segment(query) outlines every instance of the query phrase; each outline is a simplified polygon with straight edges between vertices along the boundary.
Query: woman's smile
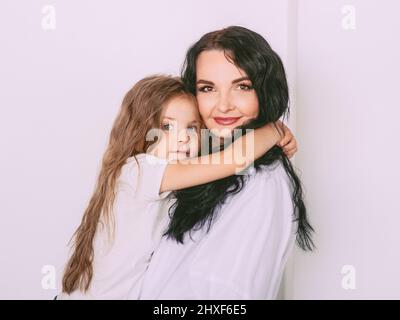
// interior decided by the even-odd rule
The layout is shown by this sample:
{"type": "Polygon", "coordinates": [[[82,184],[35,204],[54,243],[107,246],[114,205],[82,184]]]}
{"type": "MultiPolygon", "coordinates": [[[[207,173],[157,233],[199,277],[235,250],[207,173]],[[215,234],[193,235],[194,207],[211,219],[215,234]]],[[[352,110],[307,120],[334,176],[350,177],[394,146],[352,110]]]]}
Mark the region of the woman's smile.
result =
{"type": "Polygon", "coordinates": [[[230,125],[238,121],[241,117],[215,117],[213,118],[215,122],[221,125],[230,125]]]}

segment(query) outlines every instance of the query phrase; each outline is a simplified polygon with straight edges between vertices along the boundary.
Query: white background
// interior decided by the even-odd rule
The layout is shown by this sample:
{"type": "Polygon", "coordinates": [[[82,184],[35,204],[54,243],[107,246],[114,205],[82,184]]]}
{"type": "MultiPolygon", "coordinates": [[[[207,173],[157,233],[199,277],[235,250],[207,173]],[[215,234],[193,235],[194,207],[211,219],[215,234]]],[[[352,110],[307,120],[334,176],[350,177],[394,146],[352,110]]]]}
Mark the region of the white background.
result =
{"type": "Polygon", "coordinates": [[[400,156],[398,134],[395,130],[400,115],[398,99],[400,46],[395,36],[400,30],[397,18],[400,6],[397,1],[282,0],[238,1],[28,1],[3,0],[0,4],[0,165],[0,299],[50,299],[58,292],[64,263],[68,252],[66,245],[77,226],[91,196],[109,133],[124,94],[139,78],[154,73],[178,74],[187,48],[204,33],[230,25],[242,25],[262,34],[283,59],[287,72],[292,100],[291,125],[300,146],[294,162],[303,181],[311,220],[316,230],[317,252],[310,254],[296,250],[288,264],[280,297],[287,299],[309,299],[400,298],[399,204],[400,156]],[[55,9],[55,29],[44,29],[42,23],[48,13],[47,4],[55,9]],[[346,29],[349,12],[345,5],[354,6],[355,29],[346,29]],[[51,285],[52,269],[54,265],[55,289],[51,285]]]}

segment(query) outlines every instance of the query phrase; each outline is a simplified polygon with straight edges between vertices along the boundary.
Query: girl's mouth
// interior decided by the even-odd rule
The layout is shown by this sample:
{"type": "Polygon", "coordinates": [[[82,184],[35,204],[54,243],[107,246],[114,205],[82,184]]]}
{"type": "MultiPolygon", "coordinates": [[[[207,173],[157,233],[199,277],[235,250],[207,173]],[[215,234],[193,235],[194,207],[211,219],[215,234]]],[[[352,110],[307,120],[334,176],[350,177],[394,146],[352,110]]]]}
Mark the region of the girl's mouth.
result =
{"type": "Polygon", "coordinates": [[[179,154],[181,154],[187,157],[191,156],[190,155],[190,150],[186,151],[181,151],[177,150],[179,151],[174,151],[174,153],[179,154]]]}
{"type": "Polygon", "coordinates": [[[215,122],[221,125],[230,125],[238,121],[241,117],[215,117],[213,118],[215,122]]]}

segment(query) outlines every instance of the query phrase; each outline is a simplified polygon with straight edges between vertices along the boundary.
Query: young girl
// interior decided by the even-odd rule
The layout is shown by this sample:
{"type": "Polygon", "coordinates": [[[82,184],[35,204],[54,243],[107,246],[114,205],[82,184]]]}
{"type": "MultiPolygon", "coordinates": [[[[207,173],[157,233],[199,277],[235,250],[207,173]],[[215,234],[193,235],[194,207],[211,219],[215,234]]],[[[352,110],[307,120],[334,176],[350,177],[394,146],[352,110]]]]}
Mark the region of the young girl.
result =
{"type": "Polygon", "coordinates": [[[238,138],[223,151],[209,155],[197,157],[199,148],[199,135],[202,125],[195,97],[187,92],[179,78],[155,75],[142,79],[126,94],[110,135],[109,144],[103,157],[101,169],[95,189],[80,225],[74,235],[74,245],[72,254],[66,266],[62,281],[62,292],[56,299],[126,299],[128,294],[131,300],[139,291],[143,277],[153,252],[162,237],[168,212],[166,204],[171,191],[205,183],[232,175],[262,155],[282,139],[282,127],[272,123],[254,131],[253,144],[246,143],[245,136],[238,138]],[[243,146],[247,147],[244,156],[245,166],[241,163],[222,161],[231,153],[243,150],[243,146]],[[154,128],[163,134],[156,140],[150,133],[154,133],[154,128]],[[197,162],[187,161],[188,157],[197,162]]]}

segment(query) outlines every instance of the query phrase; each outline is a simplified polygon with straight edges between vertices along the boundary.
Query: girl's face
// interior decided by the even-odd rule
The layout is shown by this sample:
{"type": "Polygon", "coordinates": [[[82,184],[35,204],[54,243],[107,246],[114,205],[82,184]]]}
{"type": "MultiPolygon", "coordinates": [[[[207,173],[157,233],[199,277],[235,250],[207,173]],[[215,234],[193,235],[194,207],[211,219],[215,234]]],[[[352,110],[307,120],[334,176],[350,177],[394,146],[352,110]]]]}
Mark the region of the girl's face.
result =
{"type": "Polygon", "coordinates": [[[234,128],[244,124],[257,117],[259,110],[258,98],[250,80],[244,71],[236,66],[226,58],[223,51],[217,50],[206,50],[199,54],[196,63],[196,96],[200,113],[206,127],[219,137],[225,137],[231,135],[234,128]]]}
{"type": "Polygon", "coordinates": [[[161,138],[154,148],[152,153],[158,157],[171,160],[180,160],[197,156],[199,148],[199,143],[201,124],[201,119],[196,105],[191,97],[184,95],[171,98],[164,107],[161,116],[161,138]]]}

